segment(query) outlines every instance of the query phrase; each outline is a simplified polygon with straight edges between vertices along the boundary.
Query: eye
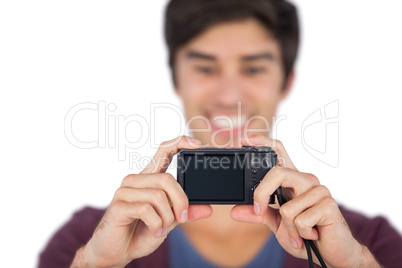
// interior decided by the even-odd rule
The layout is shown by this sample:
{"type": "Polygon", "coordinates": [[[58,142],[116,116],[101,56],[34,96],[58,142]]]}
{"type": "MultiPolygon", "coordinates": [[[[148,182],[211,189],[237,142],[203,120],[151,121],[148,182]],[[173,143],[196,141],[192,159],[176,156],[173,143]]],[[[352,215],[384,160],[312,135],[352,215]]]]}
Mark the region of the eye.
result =
{"type": "Polygon", "coordinates": [[[211,75],[215,72],[214,68],[207,66],[196,66],[196,71],[206,75],[211,75]]]}
{"type": "Polygon", "coordinates": [[[249,75],[254,75],[258,74],[263,73],[265,72],[265,68],[263,67],[254,67],[253,66],[245,68],[244,72],[249,75]]]}

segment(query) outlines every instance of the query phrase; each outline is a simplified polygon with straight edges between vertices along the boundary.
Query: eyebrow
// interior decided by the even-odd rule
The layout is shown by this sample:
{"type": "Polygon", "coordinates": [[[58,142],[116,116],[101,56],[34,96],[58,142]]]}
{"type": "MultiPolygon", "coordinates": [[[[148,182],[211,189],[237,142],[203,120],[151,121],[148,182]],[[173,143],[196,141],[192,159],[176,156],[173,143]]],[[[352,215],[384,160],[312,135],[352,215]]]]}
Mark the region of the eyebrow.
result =
{"type": "MultiPolygon", "coordinates": [[[[264,60],[275,61],[276,57],[271,53],[267,52],[263,53],[250,55],[248,55],[241,57],[241,60],[247,62],[260,60],[264,60]]],[[[187,59],[199,59],[212,61],[216,61],[216,57],[212,55],[203,53],[202,52],[192,51],[188,51],[186,55],[187,59]]]]}
{"type": "Polygon", "coordinates": [[[276,60],[275,56],[271,53],[263,53],[259,54],[243,56],[242,58],[242,61],[251,62],[249,61],[264,60],[274,61],[276,60]]]}
{"type": "Polygon", "coordinates": [[[214,61],[216,60],[216,57],[212,55],[201,53],[203,52],[192,51],[188,51],[186,57],[189,59],[200,59],[214,61]]]}

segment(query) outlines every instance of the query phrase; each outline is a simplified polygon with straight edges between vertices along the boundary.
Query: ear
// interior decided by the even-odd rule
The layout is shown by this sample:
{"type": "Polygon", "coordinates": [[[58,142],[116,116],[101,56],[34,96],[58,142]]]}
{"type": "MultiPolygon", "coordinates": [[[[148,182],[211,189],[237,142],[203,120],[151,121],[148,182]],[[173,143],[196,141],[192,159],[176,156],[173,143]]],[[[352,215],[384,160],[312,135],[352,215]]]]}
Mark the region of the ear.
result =
{"type": "Polygon", "coordinates": [[[175,70],[171,70],[171,73],[172,77],[171,75],[172,82],[174,89],[176,95],[181,98],[182,96],[182,90],[181,92],[179,85],[178,87],[177,76],[176,78],[177,74],[176,75],[175,70]]]}
{"type": "Polygon", "coordinates": [[[177,83],[175,83],[174,88],[175,93],[177,96],[181,98],[182,97],[182,93],[178,86],[177,87],[177,83]]]}
{"type": "Polygon", "coordinates": [[[295,76],[295,72],[294,68],[293,68],[290,73],[284,89],[283,89],[281,98],[282,100],[286,98],[291,90],[294,82],[295,76]]]}

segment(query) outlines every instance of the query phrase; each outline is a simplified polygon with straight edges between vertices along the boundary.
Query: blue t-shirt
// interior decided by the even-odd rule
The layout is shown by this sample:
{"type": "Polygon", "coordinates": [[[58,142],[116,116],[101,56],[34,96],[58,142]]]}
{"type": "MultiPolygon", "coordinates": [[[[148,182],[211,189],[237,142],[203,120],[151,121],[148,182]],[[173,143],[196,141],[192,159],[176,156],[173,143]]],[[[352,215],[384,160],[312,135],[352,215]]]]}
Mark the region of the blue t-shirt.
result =
{"type": "MultiPolygon", "coordinates": [[[[179,225],[168,234],[170,267],[175,268],[219,268],[202,257],[195,249],[190,242],[179,225]]],[[[276,238],[275,235],[271,235],[262,249],[253,260],[246,265],[245,268],[278,268],[282,267],[285,255],[285,250],[281,247],[276,238]]]]}

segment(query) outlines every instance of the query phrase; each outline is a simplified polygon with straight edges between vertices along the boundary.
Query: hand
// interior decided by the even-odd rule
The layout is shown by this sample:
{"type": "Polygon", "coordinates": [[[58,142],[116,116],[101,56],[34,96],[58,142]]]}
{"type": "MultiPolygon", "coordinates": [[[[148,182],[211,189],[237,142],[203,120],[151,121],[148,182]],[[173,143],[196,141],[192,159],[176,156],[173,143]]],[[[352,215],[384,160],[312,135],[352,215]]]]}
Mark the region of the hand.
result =
{"type": "Polygon", "coordinates": [[[199,147],[200,141],[183,136],[171,141],[162,143],[149,165],[139,174],[128,175],[124,178],[120,188],[118,188],[110,205],[95,231],[92,237],[83,250],[81,254],[76,254],[85,260],[86,265],[93,267],[123,267],[133,260],[150,254],[156,250],[165,239],[168,232],[180,223],[205,218],[212,214],[212,208],[208,205],[189,205],[188,200],[182,188],[172,176],[165,172],[173,156],[181,148],[193,149],[199,147]]]}
{"type": "MultiPolygon", "coordinates": [[[[280,244],[287,252],[296,257],[306,259],[307,255],[302,238],[314,240],[319,251],[326,263],[330,267],[359,267],[365,248],[356,241],[352,234],[335,201],[326,187],[321,185],[317,177],[311,174],[299,172],[290,159],[281,142],[273,140],[260,134],[242,139],[243,145],[260,146],[268,146],[277,152],[279,166],[273,167],[267,174],[254,192],[254,206],[248,205],[239,205],[234,207],[231,212],[232,219],[240,221],[265,224],[274,232],[280,244]],[[269,196],[281,185],[289,201],[279,208],[268,206],[269,196]]],[[[319,263],[315,257],[315,263],[319,263]]]]}

